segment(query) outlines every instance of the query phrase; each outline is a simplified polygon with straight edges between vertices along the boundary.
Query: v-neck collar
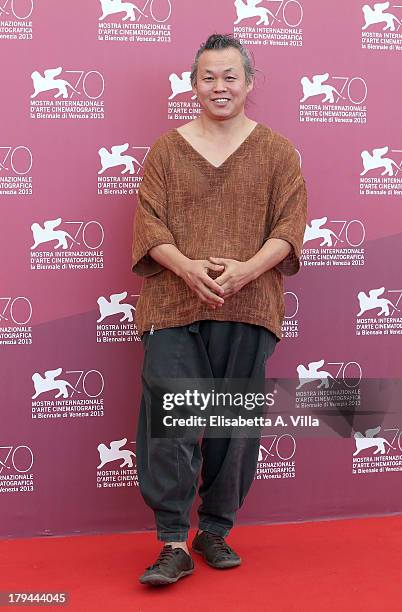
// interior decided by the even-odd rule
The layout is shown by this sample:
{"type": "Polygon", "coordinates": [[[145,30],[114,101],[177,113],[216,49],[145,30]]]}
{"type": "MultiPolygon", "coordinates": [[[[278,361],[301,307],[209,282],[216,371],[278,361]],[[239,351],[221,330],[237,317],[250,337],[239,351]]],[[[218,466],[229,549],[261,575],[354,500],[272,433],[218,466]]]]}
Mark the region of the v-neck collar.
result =
{"type": "Polygon", "coordinates": [[[218,166],[213,164],[196,149],[191,144],[176,128],[172,131],[179,136],[179,137],[196,156],[204,162],[211,168],[215,170],[219,170],[223,168],[233,157],[239,153],[252,136],[253,136],[260,126],[258,122],[248,135],[230,155],[218,166]]]}

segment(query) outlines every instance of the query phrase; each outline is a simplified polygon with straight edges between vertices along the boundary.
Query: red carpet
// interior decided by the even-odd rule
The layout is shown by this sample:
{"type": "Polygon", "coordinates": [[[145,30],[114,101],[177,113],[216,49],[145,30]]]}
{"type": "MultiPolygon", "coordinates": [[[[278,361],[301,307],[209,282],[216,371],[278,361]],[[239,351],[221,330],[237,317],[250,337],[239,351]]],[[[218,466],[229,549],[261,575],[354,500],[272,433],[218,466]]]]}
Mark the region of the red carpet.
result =
{"type": "MultiPolygon", "coordinates": [[[[227,540],[243,558],[243,566],[222,572],[207,566],[199,555],[193,555],[196,566],[195,573],[168,587],[151,588],[141,585],[136,578],[158,555],[159,546],[153,533],[1,540],[0,591],[68,591],[71,597],[67,609],[82,611],[128,611],[137,612],[181,610],[212,612],[226,610],[293,612],[356,611],[401,610],[402,516],[266,526],[236,527],[227,540]]],[[[63,610],[61,606],[45,606],[46,610],[63,610]]]]}

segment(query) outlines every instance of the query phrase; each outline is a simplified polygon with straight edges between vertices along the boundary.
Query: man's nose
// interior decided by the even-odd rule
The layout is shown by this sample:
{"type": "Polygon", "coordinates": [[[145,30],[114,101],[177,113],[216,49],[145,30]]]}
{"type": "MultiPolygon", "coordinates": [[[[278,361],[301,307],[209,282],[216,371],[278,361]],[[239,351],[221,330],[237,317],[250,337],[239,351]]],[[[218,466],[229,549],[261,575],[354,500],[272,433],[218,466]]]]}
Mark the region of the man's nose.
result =
{"type": "Polygon", "coordinates": [[[218,79],[216,80],[215,89],[217,91],[222,91],[226,90],[226,85],[224,80],[222,79],[218,79]]]}

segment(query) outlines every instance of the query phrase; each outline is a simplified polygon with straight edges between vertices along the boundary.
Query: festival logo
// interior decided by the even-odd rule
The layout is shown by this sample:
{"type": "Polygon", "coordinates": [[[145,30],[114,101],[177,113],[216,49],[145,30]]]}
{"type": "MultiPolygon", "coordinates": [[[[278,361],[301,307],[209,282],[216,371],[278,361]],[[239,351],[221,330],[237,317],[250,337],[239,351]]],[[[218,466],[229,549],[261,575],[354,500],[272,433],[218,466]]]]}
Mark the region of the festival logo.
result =
{"type": "Polygon", "coordinates": [[[61,67],[35,70],[31,73],[31,77],[33,90],[30,96],[30,118],[35,119],[77,119],[84,120],[105,119],[105,110],[103,96],[105,85],[104,76],[98,70],[65,70],[61,67]]]}
{"type": "MultiPolygon", "coordinates": [[[[96,322],[96,341],[99,343],[123,343],[127,342],[140,341],[138,330],[134,322],[135,306],[130,303],[125,302],[129,292],[125,291],[117,294],[112,294],[108,297],[100,296],[97,300],[99,311],[99,317],[96,322]],[[107,323],[103,323],[106,318],[107,323]]],[[[130,294],[130,298],[136,303],[139,296],[138,294],[130,294]]]]}
{"type": "Polygon", "coordinates": [[[32,317],[32,305],[30,300],[24,296],[5,296],[0,298],[0,345],[16,345],[21,346],[32,345],[32,326],[30,325],[32,317]]]}
{"type": "Polygon", "coordinates": [[[128,143],[111,146],[110,148],[102,147],[98,150],[100,165],[98,172],[98,182],[97,191],[98,195],[128,195],[137,194],[141,182],[143,177],[144,163],[150,149],[149,146],[130,146],[128,143]]]}
{"type": "Polygon", "coordinates": [[[139,0],[135,2],[123,0],[98,0],[99,7],[98,41],[111,41],[123,43],[128,42],[153,44],[151,43],[170,43],[172,39],[172,27],[171,23],[172,7],[172,0],[139,0]]]}
{"type": "Polygon", "coordinates": [[[31,252],[30,265],[30,270],[66,270],[75,271],[103,269],[104,265],[104,253],[102,249],[104,238],[103,226],[97,221],[93,220],[86,221],[82,220],[62,221],[61,217],[53,220],[46,220],[42,224],[35,222],[31,225],[33,243],[30,247],[31,252]],[[44,244],[46,250],[42,249],[44,244]]]}
{"type": "Polygon", "coordinates": [[[255,481],[259,481],[277,479],[296,478],[296,441],[295,437],[289,434],[281,435],[262,435],[259,448],[258,461],[254,478],[255,481]]]}
{"type": "Polygon", "coordinates": [[[328,220],[327,216],[320,218],[311,220],[310,224],[306,225],[304,236],[302,254],[302,265],[309,267],[325,266],[330,267],[345,266],[349,267],[356,266],[363,266],[365,262],[365,250],[363,245],[365,238],[365,226],[359,219],[345,220],[328,220]]]}
{"type": "Polygon", "coordinates": [[[32,167],[33,159],[31,150],[27,147],[23,145],[14,146],[10,145],[0,146],[0,195],[5,195],[10,196],[14,195],[21,196],[28,196],[33,194],[33,187],[31,171],[32,167]]]}
{"type": "Polygon", "coordinates": [[[63,374],[63,368],[45,371],[44,374],[36,371],[32,376],[34,391],[32,398],[32,419],[46,419],[99,417],[104,416],[104,401],[103,397],[104,385],[104,378],[101,372],[97,370],[65,370],[63,374]]]}
{"type": "MultiPolygon", "coordinates": [[[[136,456],[135,452],[129,448],[123,448],[128,442],[127,437],[120,440],[112,440],[109,444],[101,443],[97,447],[100,462],[97,468],[97,488],[117,488],[134,486],[138,486],[138,481],[137,470],[135,462],[136,456]],[[107,469],[102,469],[112,463],[107,469]],[[117,460],[120,464],[116,465],[117,460]]],[[[136,445],[133,440],[129,444],[136,445]]]]}
{"type": "Polygon", "coordinates": [[[378,148],[370,150],[363,150],[361,153],[362,169],[360,173],[360,195],[367,195],[402,196],[402,149],[392,149],[388,146],[378,148]]]}
{"type": "Polygon", "coordinates": [[[233,34],[245,45],[261,45],[295,47],[303,47],[303,32],[302,28],[303,14],[302,4],[296,0],[235,0],[234,5],[236,16],[234,23],[233,34]]]}
{"type": "Polygon", "coordinates": [[[367,124],[367,109],[366,102],[368,91],[366,81],[362,77],[332,76],[327,73],[310,76],[303,75],[300,80],[302,91],[302,96],[300,100],[299,119],[301,123],[367,124]]]}
{"type": "Polygon", "coordinates": [[[381,426],[368,429],[363,433],[356,431],[353,435],[355,446],[352,462],[352,474],[358,475],[389,472],[402,472],[402,452],[401,439],[402,431],[396,427],[384,429],[384,433],[380,436],[381,426]]]}
{"type": "Polygon", "coordinates": [[[32,16],[34,8],[34,0],[0,0],[0,40],[9,40],[28,41],[33,39],[33,29],[32,16]]]}
{"type": "Polygon", "coordinates": [[[291,291],[284,291],[285,307],[285,314],[284,319],[282,325],[282,338],[295,338],[299,337],[300,330],[299,329],[299,322],[297,317],[299,309],[299,299],[296,293],[291,291]]]}
{"type": "Polygon", "coordinates": [[[367,291],[359,291],[357,295],[358,307],[356,326],[356,335],[362,336],[373,335],[402,335],[402,317],[399,305],[402,297],[402,289],[390,289],[386,290],[384,286],[378,288],[374,288],[367,291]]]}
{"type": "Polygon", "coordinates": [[[394,51],[398,52],[402,51],[402,34],[401,30],[402,20],[402,5],[393,5],[389,2],[372,2],[369,4],[365,3],[362,7],[362,30],[361,43],[362,49],[368,49],[374,51],[394,51]]]}
{"type": "MultiPolygon", "coordinates": [[[[192,92],[192,89],[190,77],[191,73],[189,71],[185,71],[179,76],[173,72],[169,77],[171,89],[171,95],[169,96],[169,100],[173,99],[177,96],[184,93],[192,92]]],[[[195,99],[197,95],[192,95],[191,99],[195,99]]]]}
{"type": "Polygon", "coordinates": [[[381,437],[375,437],[381,429],[380,425],[379,427],[372,429],[367,429],[364,435],[357,431],[354,435],[356,449],[352,456],[357,456],[363,451],[369,448],[371,452],[375,454],[381,453],[383,456],[386,452],[385,446],[387,445],[390,448],[395,449],[385,438],[381,437]]]}
{"type": "Polygon", "coordinates": [[[359,386],[362,379],[362,369],[359,363],[355,361],[348,361],[332,362],[321,359],[317,361],[311,361],[307,365],[299,364],[296,369],[299,383],[296,387],[296,407],[305,410],[318,408],[323,409],[334,406],[346,405],[350,408],[360,406],[360,391],[359,386]]]}
{"type": "Polygon", "coordinates": [[[34,492],[34,475],[33,471],[34,457],[32,449],[28,446],[24,444],[20,444],[16,446],[0,446],[0,493],[9,493],[30,492],[34,492]]]}
{"type": "Polygon", "coordinates": [[[169,75],[170,90],[170,94],[168,98],[168,119],[171,120],[189,121],[197,117],[201,112],[201,106],[196,100],[196,95],[193,95],[190,77],[191,73],[188,71],[183,71],[180,76],[174,72],[169,75]]]}

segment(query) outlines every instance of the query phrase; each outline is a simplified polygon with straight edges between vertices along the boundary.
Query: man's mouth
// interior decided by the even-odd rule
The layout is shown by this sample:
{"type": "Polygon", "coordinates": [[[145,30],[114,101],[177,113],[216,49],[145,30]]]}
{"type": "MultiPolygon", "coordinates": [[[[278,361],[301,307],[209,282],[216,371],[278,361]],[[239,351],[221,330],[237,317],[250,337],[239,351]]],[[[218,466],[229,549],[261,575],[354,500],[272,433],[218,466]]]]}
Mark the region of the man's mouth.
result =
{"type": "Polygon", "coordinates": [[[218,98],[211,100],[215,103],[221,105],[223,105],[230,101],[230,99],[222,97],[223,98],[218,98]]]}

